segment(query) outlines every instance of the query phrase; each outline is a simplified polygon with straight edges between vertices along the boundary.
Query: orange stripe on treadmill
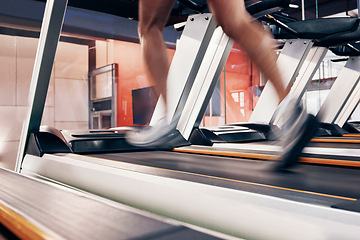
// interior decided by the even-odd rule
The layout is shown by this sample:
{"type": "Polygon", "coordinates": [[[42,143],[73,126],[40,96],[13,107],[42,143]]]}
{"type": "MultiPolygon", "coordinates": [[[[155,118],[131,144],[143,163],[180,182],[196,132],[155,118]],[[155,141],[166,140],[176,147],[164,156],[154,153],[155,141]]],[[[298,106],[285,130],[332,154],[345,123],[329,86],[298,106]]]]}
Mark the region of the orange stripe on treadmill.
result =
{"type": "Polygon", "coordinates": [[[0,203],[0,223],[3,225],[14,234],[21,239],[30,240],[54,239],[37,227],[15,212],[0,203]]]}
{"type": "Polygon", "coordinates": [[[341,136],[345,137],[349,137],[360,138],[360,134],[344,134],[341,136]]]}
{"type": "MultiPolygon", "coordinates": [[[[227,181],[251,185],[263,187],[276,189],[290,191],[295,192],[302,193],[319,196],[327,197],[345,200],[351,201],[355,201],[358,199],[346,197],[320,193],[308,191],[294,189],[269,185],[265,184],[256,183],[226,178],[213,176],[195,173],[181,171],[177,170],[173,170],[164,168],[154,167],[150,167],[152,168],[173,172],[190,175],[197,176],[214,179],[227,181]]],[[[134,164],[137,165],[139,164],[134,164]]]]}
{"type": "MultiPolygon", "coordinates": [[[[268,155],[254,154],[248,153],[244,153],[230,152],[211,150],[203,150],[181,149],[177,148],[172,151],[186,153],[212,155],[228,157],[249,158],[249,159],[272,160],[279,160],[280,156],[268,155]]],[[[356,161],[339,160],[335,159],[323,159],[319,158],[301,157],[300,162],[317,164],[330,165],[344,166],[351,167],[360,167],[360,162],[356,161]]]]}
{"type": "Polygon", "coordinates": [[[311,142],[324,143],[356,143],[356,144],[360,143],[360,139],[334,139],[328,138],[330,139],[324,139],[326,138],[322,139],[315,138],[311,140],[311,142]]]}
{"type": "Polygon", "coordinates": [[[333,159],[327,159],[315,158],[301,157],[300,160],[301,162],[310,163],[323,164],[330,165],[334,165],[352,167],[360,167],[360,162],[356,161],[339,160],[333,159]]]}
{"type": "Polygon", "coordinates": [[[272,160],[276,160],[280,158],[278,156],[261,154],[244,153],[232,152],[220,151],[212,150],[208,150],[188,149],[180,149],[176,148],[172,150],[176,152],[188,153],[201,154],[208,155],[212,155],[230,157],[249,158],[253,159],[272,160]]]}

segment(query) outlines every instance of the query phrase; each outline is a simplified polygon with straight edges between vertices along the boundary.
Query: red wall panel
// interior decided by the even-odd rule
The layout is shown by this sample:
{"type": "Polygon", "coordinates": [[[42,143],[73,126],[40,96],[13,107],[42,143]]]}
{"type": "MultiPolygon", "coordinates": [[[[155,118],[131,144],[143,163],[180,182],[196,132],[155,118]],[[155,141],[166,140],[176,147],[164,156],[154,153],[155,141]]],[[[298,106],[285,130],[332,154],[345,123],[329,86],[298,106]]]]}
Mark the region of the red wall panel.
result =
{"type": "MultiPolygon", "coordinates": [[[[254,94],[254,87],[259,86],[259,72],[254,64],[252,64],[245,52],[238,46],[234,45],[225,66],[226,72],[225,74],[226,78],[226,123],[239,122],[249,121],[248,120],[258,99],[254,94]]],[[[114,41],[114,62],[119,64],[118,93],[118,110],[117,116],[118,126],[128,126],[133,125],[132,98],[132,90],[151,86],[147,79],[141,58],[141,50],[139,44],[119,41],[114,41]]],[[[225,115],[224,92],[224,73],[221,74],[221,116],[223,119],[225,115]]],[[[170,49],[168,51],[170,62],[175,52],[174,50],[170,49]]],[[[216,123],[221,121],[212,121],[216,123]]]]}
{"type": "MultiPolygon", "coordinates": [[[[120,41],[114,41],[114,62],[118,63],[119,67],[118,88],[118,99],[117,103],[118,105],[117,118],[118,126],[128,126],[133,125],[132,98],[132,90],[151,86],[146,76],[144,67],[142,63],[141,55],[141,51],[140,44],[120,41]]],[[[175,51],[171,49],[168,50],[170,61],[173,56],[175,51]]]]}

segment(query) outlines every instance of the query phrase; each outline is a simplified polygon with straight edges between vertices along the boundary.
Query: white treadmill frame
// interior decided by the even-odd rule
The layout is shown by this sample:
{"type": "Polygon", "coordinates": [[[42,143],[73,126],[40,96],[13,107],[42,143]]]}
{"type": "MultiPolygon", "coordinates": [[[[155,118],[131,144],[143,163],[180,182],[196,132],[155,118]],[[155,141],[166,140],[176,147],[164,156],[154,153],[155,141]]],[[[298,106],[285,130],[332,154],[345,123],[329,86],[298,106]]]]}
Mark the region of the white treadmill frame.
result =
{"type": "Polygon", "coordinates": [[[29,93],[29,109],[23,124],[16,164],[15,167],[15,171],[20,172],[22,163],[25,153],[28,140],[31,132],[39,130],[40,127],[51,75],[56,51],[62,28],[66,9],[68,1],[66,0],[47,0],[46,3],[43,20],[38,44],[29,93]]]}
{"type": "MultiPolygon", "coordinates": [[[[183,32],[180,39],[177,44],[176,51],[169,70],[167,82],[167,104],[168,102],[167,116],[168,120],[175,121],[179,120],[180,113],[183,110],[186,100],[193,85],[195,77],[198,73],[200,66],[203,60],[209,44],[217,25],[212,15],[208,13],[206,14],[198,14],[189,17],[187,21],[183,32]]],[[[161,96],[157,103],[151,120],[150,125],[156,124],[164,115],[165,108],[163,99],[161,96]]]]}
{"type": "Polygon", "coordinates": [[[319,121],[327,123],[334,124],[338,125],[339,127],[343,127],[347,120],[348,120],[358,104],[360,100],[360,57],[350,57],[345,65],[342,69],[339,75],[335,81],[329,93],[321,107],[317,115],[319,121]]]}
{"type": "MultiPolygon", "coordinates": [[[[304,62],[308,55],[313,44],[313,40],[295,39],[287,40],[279,56],[277,61],[277,65],[281,74],[282,79],[284,87],[287,88],[293,84],[297,77],[304,62]]],[[[278,104],[279,100],[276,96],[277,94],[275,89],[271,82],[268,81],[265,86],[250,118],[248,122],[269,123],[273,115],[278,104]]]]}

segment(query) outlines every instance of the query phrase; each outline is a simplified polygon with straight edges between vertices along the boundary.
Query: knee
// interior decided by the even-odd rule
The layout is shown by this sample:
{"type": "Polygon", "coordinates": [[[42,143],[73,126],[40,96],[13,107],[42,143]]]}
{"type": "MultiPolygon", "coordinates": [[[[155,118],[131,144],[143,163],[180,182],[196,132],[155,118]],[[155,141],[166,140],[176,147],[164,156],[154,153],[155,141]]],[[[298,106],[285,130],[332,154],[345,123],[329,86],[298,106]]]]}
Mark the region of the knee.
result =
{"type": "Polygon", "coordinates": [[[235,19],[228,19],[225,21],[218,21],[218,23],[222,28],[225,34],[229,36],[231,38],[233,38],[238,35],[239,32],[247,33],[246,32],[247,27],[249,27],[249,23],[246,19],[242,17],[239,17],[235,19]]]}
{"type": "Polygon", "coordinates": [[[153,36],[155,34],[157,34],[162,33],[163,29],[164,28],[160,25],[162,24],[158,24],[155,22],[140,22],[138,28],[138,33],[140,38],[145,38],[153,36]]]}

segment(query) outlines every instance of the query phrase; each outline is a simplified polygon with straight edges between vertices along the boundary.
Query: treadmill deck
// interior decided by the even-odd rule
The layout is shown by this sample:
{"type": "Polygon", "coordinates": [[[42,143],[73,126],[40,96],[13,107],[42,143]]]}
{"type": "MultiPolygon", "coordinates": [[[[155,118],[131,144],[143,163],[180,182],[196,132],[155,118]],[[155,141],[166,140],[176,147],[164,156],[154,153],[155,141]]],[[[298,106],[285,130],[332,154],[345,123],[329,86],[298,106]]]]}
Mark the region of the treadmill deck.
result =
{"type": "Polygon", "coordinates": [[[92,154],[91,157],[106,159],[111,161],[104,160],[104,164],[111,164],[113,160],[117,162],[130,163],[121,166],[124,168],[144,173],[206,184],[244,191],[263,194],[291,200],[319,205],[328,206],[346,202],[352,202],[360,198],[358,187],[360,183],[360,169],[350,168],[340,168],[325,166],[303,164],[291,172],[279,174],[271,171],[273,166],[273,161],[235,158],[161,151],[155,151],[149,152],[145,151],[143,152],[111,153],[105,154],[92,154]]]}

